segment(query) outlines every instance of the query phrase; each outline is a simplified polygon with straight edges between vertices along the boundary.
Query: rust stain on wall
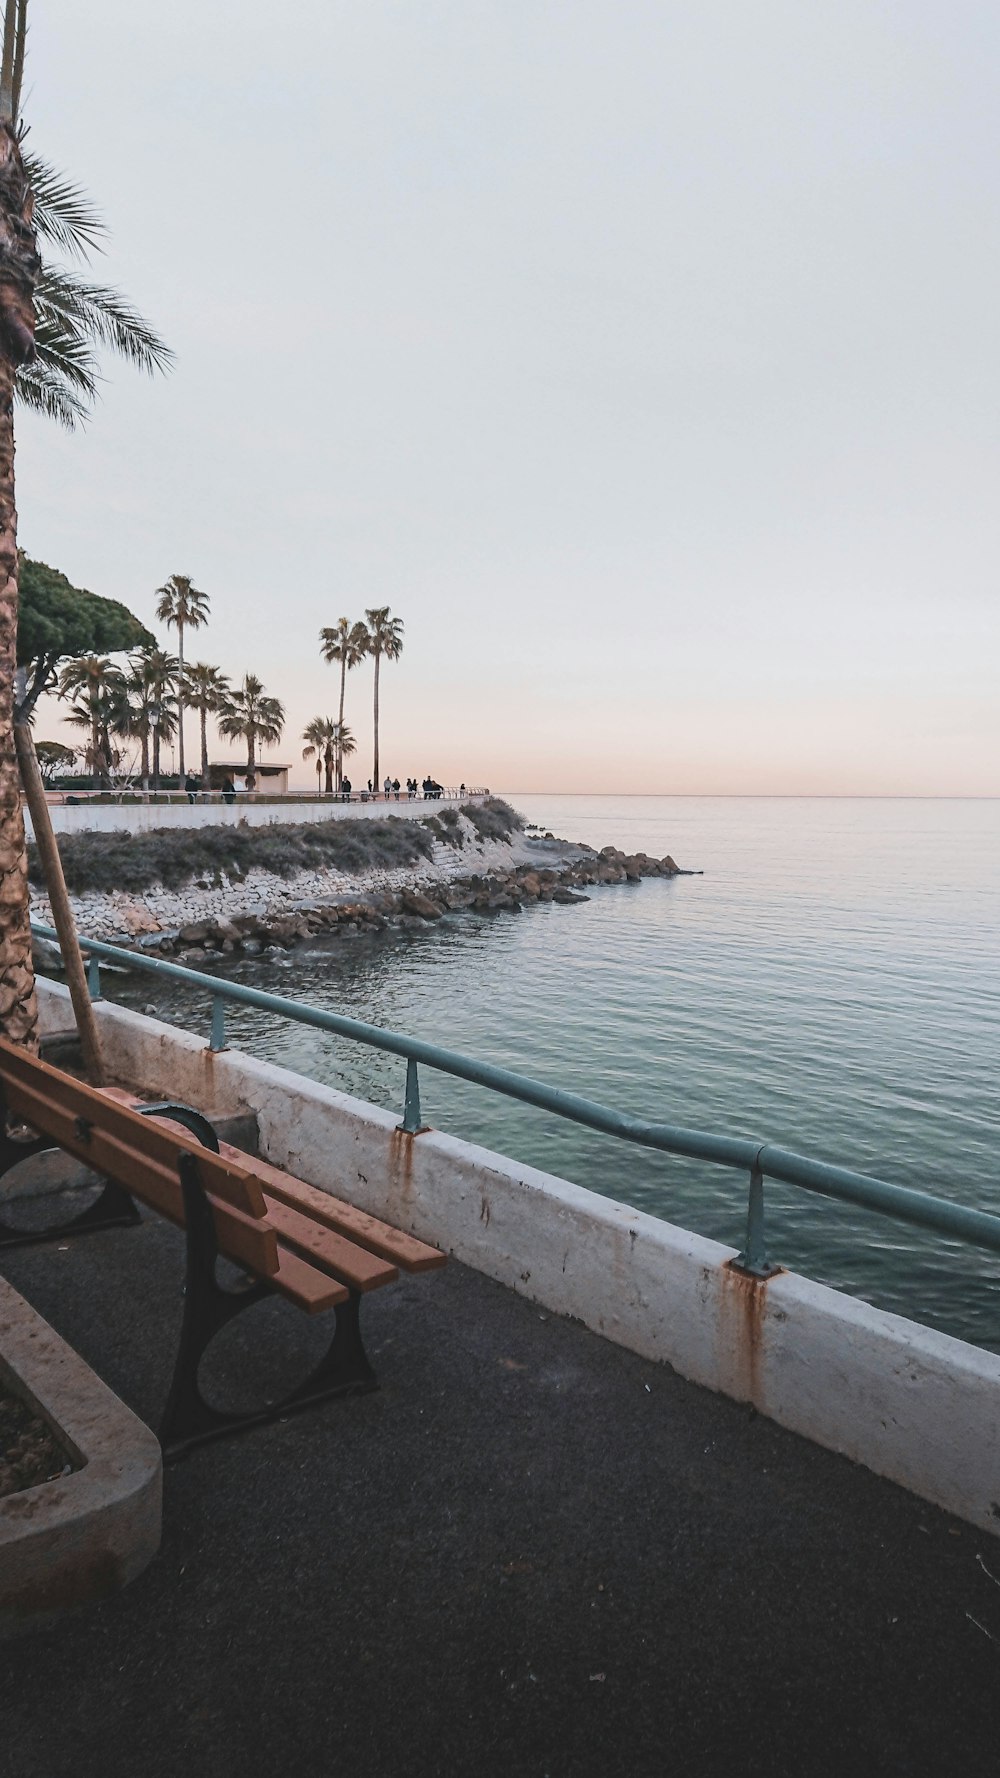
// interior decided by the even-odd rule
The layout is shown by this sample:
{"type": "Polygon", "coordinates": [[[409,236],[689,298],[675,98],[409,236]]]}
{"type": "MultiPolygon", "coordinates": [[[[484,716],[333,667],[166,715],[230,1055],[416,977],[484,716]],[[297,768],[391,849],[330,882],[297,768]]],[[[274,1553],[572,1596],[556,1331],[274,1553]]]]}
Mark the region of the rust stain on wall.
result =
{"type": "MultiPolygon", "coordinates": [[[[722,1287],[720,1301],[719,1332],[722,1349],[719,1355],[723,1362],[723,1374],[728,1376],[737,1396],[762,1407],[761,1374],[766,1312],[766,1295],[771,1279],[756,1278],[741,1270],[731,1259],[720,1268],[722,1287]]],[[[771,1277],[781,1276],[776,1271],[771,1277]]]]}
{"type": "Polygon", "coordinates": [[[402,1204],[411,1204],[413,1196],[413,1153],[414,1135],[397,1128],[390,1135],[390,1192],[402,1204]]]}

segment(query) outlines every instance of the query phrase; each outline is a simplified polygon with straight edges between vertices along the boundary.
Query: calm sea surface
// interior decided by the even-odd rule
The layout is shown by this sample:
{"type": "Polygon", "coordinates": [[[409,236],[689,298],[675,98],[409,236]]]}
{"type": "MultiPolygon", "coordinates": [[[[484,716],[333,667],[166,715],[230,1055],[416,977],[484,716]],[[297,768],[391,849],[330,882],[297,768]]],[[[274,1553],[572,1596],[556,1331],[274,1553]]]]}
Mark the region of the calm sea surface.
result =
{"type": "MultiPolygon", "coordinates": [[[[1000,801],[524,796],[509,794],[524,815],[563,838],[671,855],[703,876],[592,890],[587,905],[530,907],[519,917],[456,916],[424,931],[381,940],[344,940],[231,967],[235,977],[468,1052],[648,1118],[769,1140],[861,1171],[1000,1212],[1000,1113],[997,1090],[1000,1025],[1000,801]]],[[[798,1191],[768,1185],[769,1246],[780,1261],[891,1309],[1000,1350],[1000,1259],[798,1191]]],[[[637,1150],[422,1069],[422,1104],[429,1122],[736,1246],[743,1238],[746,1190],[742,1174],[637,1150]]],[[[403,1062],[242,1009],[228,1010],[229,1042],[386,1106],[402,1108],[403,1062]]],[[[196,1023],[191,996],[175,997],[147,979],[109,990],[134,1005],[154,999],[160,1011],[196,1023]]]]}

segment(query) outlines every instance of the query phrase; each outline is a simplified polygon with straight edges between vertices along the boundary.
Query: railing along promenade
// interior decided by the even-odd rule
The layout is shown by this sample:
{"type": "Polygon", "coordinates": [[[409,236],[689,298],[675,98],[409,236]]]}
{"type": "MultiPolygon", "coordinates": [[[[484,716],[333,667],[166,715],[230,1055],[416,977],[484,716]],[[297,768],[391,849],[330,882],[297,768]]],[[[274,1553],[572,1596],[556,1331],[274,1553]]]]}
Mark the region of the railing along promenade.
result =
{"type": "Polygon", "coordinates": [[[182,789],[146,790],[138,785],[108,790],[86,788],[65,790],[46,788],[46,800],[53,806],[97,804],[101,806],[158,805],[164,806],[194,804],[198,805],[327,804],[396,804],[457,801],[490,796],[488,787],[470,786],[444,787],[429,796],[419,790],[411,796],[402,785],[398,792],[355,790],[348,792],[286,791],[271,790],[255,791],[238,790],[228,793],[216,789],[187,792],[182,789]]]}
{"type": "MultiPolygon", "coordinates": [[[[524,1075],[446,1049],[432,1043],[304,1003],[103,942],[81,937],[79,943],[87,958],[91,998],[101,999],[100,960],[181,984],[211,998],[210,1050],[224,1050],[226,1003],[247,1006],[402,1057],[407,1062],[402,1129],[415,1137],[422,1131],[418,1066],[427,1067],[511,1098],[615,1138],[661,1152],[744,1170],[749,1176],[746,1239],[737,1263],[749,1274],[764,1279],[780,1268],[768,1256],[765,1237],[764,1183],[766,1178],[850,1204],[1000,1253],[1000,1216],[795,1153],[767,1141],[645,1121],[524,1075]]],[[[32,921],[32,930],[45,940],[58,942],[55,929],[32,921]]]]}

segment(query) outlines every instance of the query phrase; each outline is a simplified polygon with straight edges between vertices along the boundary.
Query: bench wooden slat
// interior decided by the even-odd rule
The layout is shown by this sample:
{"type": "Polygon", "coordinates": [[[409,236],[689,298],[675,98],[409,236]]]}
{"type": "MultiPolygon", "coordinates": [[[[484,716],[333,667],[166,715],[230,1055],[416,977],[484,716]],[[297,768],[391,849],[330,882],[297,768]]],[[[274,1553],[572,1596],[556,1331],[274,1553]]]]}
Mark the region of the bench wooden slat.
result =
{"type": "Polygon", "coordinates": [[[350,1292],[344,1284],[326,1275],[279,1243],[278,1248],[278,1269],[268,1277],[269,1284],[307,1313],[315,1314],[348,1300],[350,1292]]]}
{"type": "MultiPolygon", "coordinates": [[[[252,1156],[228,1142],[220,1140],[220,1155],[259,1181],[267,1196],[303,1213],[315,1222],[407,1272],[419,1273],[444,1267],[447,1256],[436,1248],[309,1183],[301,1180],[258,1156],[252,1156]]],[[[100,1092],[119,1103],[130,1106],[141,1104],[142,1100],[128,1088],[104,1087],[100,1092]]]]}
{"type": "Polygon", "coordinates": [[[197,1160],[201,1182],[206,1187],[220,1249],[230,1258],[263,1276],[274,1272],[278,1264],[277,1238],[264,1219],[264,1198],[255,1180],[249,1201],[260,1203],[260,1215],[228,1202],[209,1186],[227,1186],[235,1171],[228,1161],[220,1168],[217,1158],[191,1139],[175,1144],[163,1129],[154,1131],[158,1153],[153,1154],[133,1139],[146,1133],[149,1120],[99,1102],[94,1106],[74,1092],[53,1091],[48,1081],[12,1077],[5,1053],[9,1047],[2,1038],[3,1096],[9,1112],[40,1130],[97,1173],[116,1180],[138,1198],[180,1226],[184,1225],[183,1198],[177,1164],[178,1149],[190,1150],[197,1160]],[[117,1127],[112,1130],[95,1123],[87,1135],[78,1132],[76,1116],[107,1117],[109,1111],[117,1127]]]}
{"type": "Polygon", "coordinates": [[[299,1212],[265,1194],[269,1223],[277,1232],[281,1245],[293,1248],[299,1254],[361,1294],[399,1279],[397,1268],[330,1230],[322,1227],[299,1212]]]}
{"type": "MultiPolygon", "coordinates": [[[[86,1161],[89,1151],[79,1152],[80,1136],[72,1129],[77,1116],[109,1126],[107,1096],[0,1038],[0,1092],[9,1112],[31,1124],[27,1105],[30,1098],[39,1117],[45,1118],[37,1127],[49,1132],[49,1120],[56,1116],[75,1138],[71,1151],[86,1161]]],[[[263,1196],[260,1185],[232,1156],[216,1157],[203,1147],[190,1132],[176,1124],[155,1123],[116,1099],[109,1128],[123,1132],[130,1148],[176,1173],[176,1153],[181,1147],[204,1159],[209,1169],[203,1176],[217,1197],[253,1217],[264,1217],[263,1196]]]]}
{"type": "Polygon", "coordinates": [[[229,1159],[238,1159],[260,1180],[267,1196],[302,1211],[326,1228],[345,1237],[407,1272],[422,1272],[443,1267],[447,1257],[437,1249],[308,1183],[300,1180],[258,1157],[247,1156],[230,1144],[220,1141],[220,1151],[229,1159]]]}

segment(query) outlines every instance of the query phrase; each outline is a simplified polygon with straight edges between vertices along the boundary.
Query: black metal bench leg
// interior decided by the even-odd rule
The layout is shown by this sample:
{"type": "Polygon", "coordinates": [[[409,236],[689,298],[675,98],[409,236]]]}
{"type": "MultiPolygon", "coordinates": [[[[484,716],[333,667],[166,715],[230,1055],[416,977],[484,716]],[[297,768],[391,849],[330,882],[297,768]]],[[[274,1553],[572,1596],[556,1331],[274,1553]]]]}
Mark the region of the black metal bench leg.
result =
{"type": "MultiPolygon", "coordinates": [[[[109,1228],[135,1225],[142,1220],[139,1211],[129,1192],[115,1181],[105,1180],[99,1196],[83,1211],[72,1217],[40,1229],[21,1229],[0,1217],[0,1250],[43,1243],[109,1228]]],[[[58,1151],[60,1145],[44,1136],[28,1143],[19,1143],[4,1135],[0,1140],[0,1179],[22,1161],[43,1153],[58,1151]]]]}
{"type": "Polygon", "coordinates": [[[187,1257],[184,1316],[174,1375],[159,1434],[165,1462],[176,1460],[200,1445],[273,1421],[337,1395],[372,1390],[378,1385],[362,1345],[357,1295],[337,1307],[334,1336],[327,1354],[306,1380],[281,1400],[247,1412],[233,1413],[215,1408],[203,1397],[198,1379],[200,1364],[213,1339],[234,1316],[273,1293],[266,1279],[233,1291],[220,1285],[216,1276],[218,1253],[212,1212],[197,1176],[196,1157],[183,1154],[179,1159],[185,1208],[187,1257]]]}

